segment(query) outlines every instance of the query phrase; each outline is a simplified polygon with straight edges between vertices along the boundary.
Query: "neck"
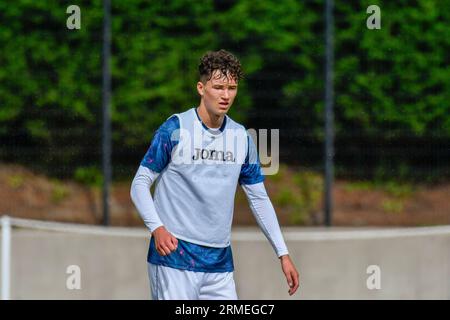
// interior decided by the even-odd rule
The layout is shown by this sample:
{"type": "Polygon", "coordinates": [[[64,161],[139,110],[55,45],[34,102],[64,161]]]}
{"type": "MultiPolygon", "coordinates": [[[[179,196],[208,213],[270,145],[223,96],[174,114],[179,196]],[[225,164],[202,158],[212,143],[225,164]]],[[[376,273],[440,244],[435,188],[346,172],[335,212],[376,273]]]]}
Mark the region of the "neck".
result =
{"type": "Polygon", "coordinates": [[[204,105],[202,101],[197,109],[197,112],[200,118],[205,125],[209,128],[217,128],[221,127],[222,124],[225,116],[223,115],[216,115],[209,112],[208,111],[204,105]]]}

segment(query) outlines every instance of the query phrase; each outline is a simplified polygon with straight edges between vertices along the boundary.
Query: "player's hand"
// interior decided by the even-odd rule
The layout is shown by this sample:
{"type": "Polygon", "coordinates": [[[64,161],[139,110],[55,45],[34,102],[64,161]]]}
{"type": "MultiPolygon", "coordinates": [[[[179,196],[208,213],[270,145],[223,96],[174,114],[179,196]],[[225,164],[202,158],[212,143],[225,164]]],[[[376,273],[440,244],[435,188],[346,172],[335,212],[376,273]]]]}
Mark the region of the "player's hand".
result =
{"type": "Polygon", "coordinates": [[[287,280],[287,282],[290,288],[288,291],[289,295],[293,295],[297,290],[299,286],[299,274],[289,256],[290,255],[285,255],[280,257],[282,268],[287,280]]]}
{"type": "Polygon", "coordinates": [[[172,252],[176,250],[178,244],[178,240],[171,234],[168,232],[164,226],[159,227],[153,231],[153,235],[155,239],[155,243],[156,249],[159,254],[163,256],[169,255],[172,252]]]}

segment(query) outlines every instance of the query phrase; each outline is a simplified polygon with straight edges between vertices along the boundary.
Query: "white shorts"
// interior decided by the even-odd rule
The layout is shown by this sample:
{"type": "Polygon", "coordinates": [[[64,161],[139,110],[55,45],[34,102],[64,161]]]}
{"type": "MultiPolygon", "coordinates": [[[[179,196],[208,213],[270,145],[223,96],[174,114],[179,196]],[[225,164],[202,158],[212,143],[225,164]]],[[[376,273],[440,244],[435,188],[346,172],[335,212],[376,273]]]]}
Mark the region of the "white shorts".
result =
{"type": "Polygon", "coordinates": [[[220,272],[216,273],[204,272],[197,272],[172,268],[164,266],[148,263],[148,271],[152,300],[238,300],[233,276],[233,272],[220,272]]]}

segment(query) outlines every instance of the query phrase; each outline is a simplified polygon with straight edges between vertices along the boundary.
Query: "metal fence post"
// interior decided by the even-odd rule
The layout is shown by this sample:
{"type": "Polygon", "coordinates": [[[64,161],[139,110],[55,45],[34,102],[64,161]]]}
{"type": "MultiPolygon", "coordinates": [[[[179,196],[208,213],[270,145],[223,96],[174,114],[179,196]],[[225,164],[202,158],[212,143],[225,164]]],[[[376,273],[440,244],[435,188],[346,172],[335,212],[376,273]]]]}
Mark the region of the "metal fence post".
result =
{"type": "Polygon", "coordinates": [[[334,119],[333,106],[334,97],[333,84],[334,54],[333,37],[334,37],[333,32],[334,19],[333,14],[333,0],[326,0],[325,7],[325,21],[326,25],[325,40],[325,119],[325,174],[324,202],[325,226],[332,226],[333,200],[332,190],[333,186],[334,166],[334,129],[333,123],[334,119]]]}

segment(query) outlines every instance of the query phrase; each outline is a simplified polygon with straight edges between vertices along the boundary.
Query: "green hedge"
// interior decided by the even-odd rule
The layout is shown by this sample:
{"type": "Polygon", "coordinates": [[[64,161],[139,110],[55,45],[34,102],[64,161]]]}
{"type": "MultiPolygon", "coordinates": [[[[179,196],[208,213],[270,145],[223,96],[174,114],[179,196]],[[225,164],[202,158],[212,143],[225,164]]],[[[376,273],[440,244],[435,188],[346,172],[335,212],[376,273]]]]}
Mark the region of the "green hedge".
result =
{"type": "MultiPolygon", "coordinates": [[[[231,114],[236,120],[270,128],[278,127],[308,132],[319,141],[323,135],[323,1],[267,1],[189,1],[185,0],[155,1],[134,0],[130,1],[113,1],[113,56],[112,61],[113,87],[112,110],[114,151],[125,155],[133,151],[141,155],[158,125],[171,114],[195,105],[198,101],[195,88],[198,59],[207,50],[227,49],[237,54],[242,61],[248,78],[242,82],[239,95],[231,114]]],[[[81,11],[81,30],[67,30],[66,25],[68,1],[43,1],[18,0],[11,3],[0,2],[0,104],[0,139],[4,147],[32,148],[34,160],[49,168],[65,163],[71,173],[82,162],[86,165],[99,162],[101,121],[101,59],[102,1],[78,1],[81,11]]],[[[335,1],[335,109],[337,134],[343,136],[356,134],[389,137],[450,137],[450,70],[449,66],[450,38],[450,2],[437,0],[387,1],[335,1]],[[381,30],[367,30],[366,25],[366,7],[375,3],[381,7],[381,30]]],[[[29,161],[31,156],[24,151],[17,156],[29,161]]]]}

